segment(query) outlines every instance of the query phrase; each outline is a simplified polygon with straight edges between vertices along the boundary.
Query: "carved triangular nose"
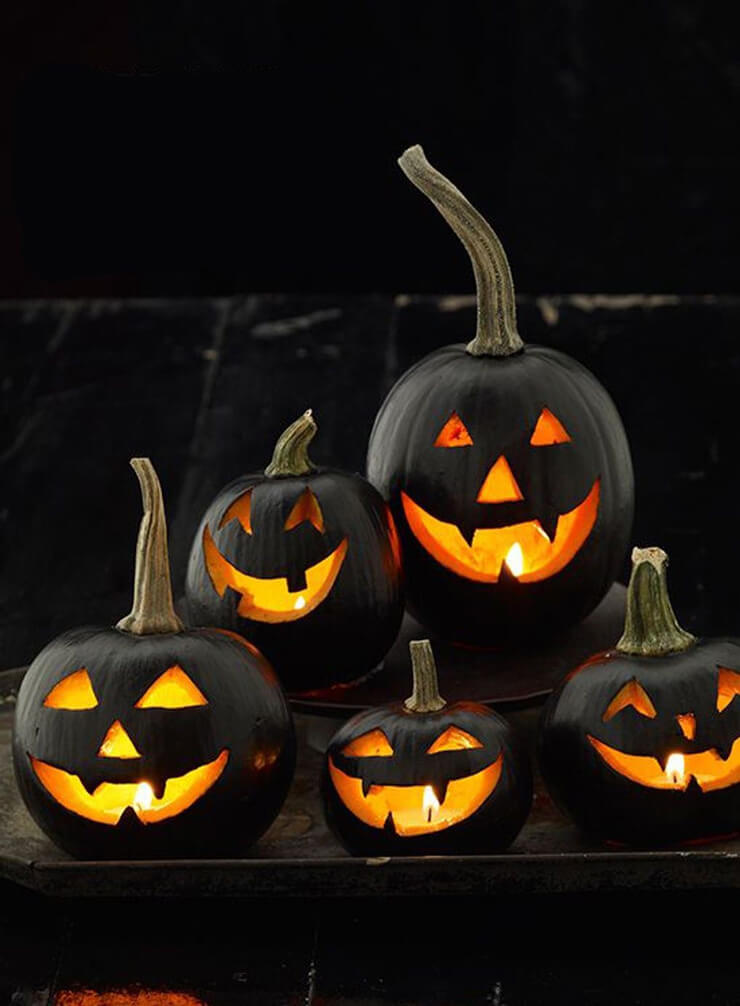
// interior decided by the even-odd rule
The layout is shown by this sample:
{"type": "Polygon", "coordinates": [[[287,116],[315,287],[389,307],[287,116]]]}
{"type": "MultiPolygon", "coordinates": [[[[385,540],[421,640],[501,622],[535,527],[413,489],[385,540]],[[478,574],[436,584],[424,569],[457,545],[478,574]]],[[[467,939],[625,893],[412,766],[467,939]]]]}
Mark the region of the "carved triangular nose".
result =
{"type": "Polygon", "coordinates": [[[479,503],[496,503],[518,501],[524,498],[504,455],[501,455],[490,469],[480,489],[477,499],[479,503]]]}
{"type": "Polygon", "coordinates": [[[120,721],[116,720],[108,730],[98,752],[98,756],[116,758],[141,758],[140,754],[120,721]]]}

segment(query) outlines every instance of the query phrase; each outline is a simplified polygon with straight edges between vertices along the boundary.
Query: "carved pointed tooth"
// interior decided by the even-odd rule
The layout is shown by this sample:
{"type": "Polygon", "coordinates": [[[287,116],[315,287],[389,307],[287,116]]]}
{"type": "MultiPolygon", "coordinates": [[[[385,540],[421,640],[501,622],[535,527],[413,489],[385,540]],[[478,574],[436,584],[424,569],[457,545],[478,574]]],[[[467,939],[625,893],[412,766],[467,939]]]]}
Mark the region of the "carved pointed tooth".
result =
{"type": "Polygon", "coordinates": [[[720,758],[724,761],[728,759],[731,753],[733,744],[732,740],[728,739],[715,745],[715,748],[720,758]]]}
{"type": "Polygon", "coordinates": [[[384,830],[393,834],[397,833],[396,832],[393,816],[390,810],[384,824],[384,830]]]}
{"type": "Polygon", "coordinates": [[[305,590],[307,586],[305,571],[301,570],[297,571],[289,571],[286,578],[289,591],[294,592],[305,590]]]}
{"type": "Polygon", "coordinates": [[[501,567],[498,580],[499,584],[510,584],[508,585],[518,584],[518,579],[511,571],[504,558],[501,567]]]}
{"type": "Polygon", "coordinates": [[[167,779],[163,778],[160,780],[154,780],[150,782],[154,797],[159,800],[164,796],[164,793],[167,779]]]}
{"type": "Polygon", "coordinates": [[[447,780],[443,780],[445,781],[432,783],[431,787],[440,806],[445,802],[449,781],[447,780]]]}
{"type": "Polygon", "coordinates": [[[538,521],[540,527],[542,531],[547,537],[551,543],[555,539],[559,517],[559,513],[553,508],[545,508],[540,514],[538,521]]]}
{"type": "Polygon", "coordinates": [[[473,539],[477,529],[477,524],[473,521],[470,522],[466,521],[464,523],[457,525],[460,533],[468,546],[472,547],[473,539]]]}
{"type": "Polygon", "coordinates": [[[696,779],[696,777],[692,775],[684,792],[688,794],[691,793],[698,794],[702,793],[701,787],[696,779]]]}
{"type": "Polygon", "coordinates": [[[373,784],[371,779],[364,777],[362,780],[362,791],[363,797],[367,797],[371,788],[373,784]]]}
{"type": "Polygon", "coordinates": [[[95,790],[100,783],[100,779],[95,776],[87,776],[81,774],[79,777],[83,786],[90,795],[93,795],[95,790]]]}

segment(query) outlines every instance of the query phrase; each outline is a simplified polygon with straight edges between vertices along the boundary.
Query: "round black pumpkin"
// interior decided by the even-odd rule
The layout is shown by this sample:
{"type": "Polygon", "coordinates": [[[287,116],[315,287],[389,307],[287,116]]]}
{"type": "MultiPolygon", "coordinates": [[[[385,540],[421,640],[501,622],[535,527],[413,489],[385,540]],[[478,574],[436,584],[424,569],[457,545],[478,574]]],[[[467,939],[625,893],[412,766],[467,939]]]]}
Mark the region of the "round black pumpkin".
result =
{"type": "Polygon", "coordinates": [[[290,711],[271,667],[257,649],[237,635],[217,629],[186,630],[174,611],[170,586],[165,521],[159,484],[148,458],[131,461],[141,482],[145,513],[139,537],[133,611],[114,628],[79,628],[56,637],[34,660],[21,683],[15,714],[13,752],[16,777],[23,800],[40,827],[61,847],[82,858],[147,858],[236,854],[263,833],[281,809],[295,766],[295,741],[290,711]]]}
{"type": "Polygon", "coordinates": [[[317,430],[310,409],[282,434],[267,471],[246,475],[225,486],[208,508],[192,543],[185,592],[192,621],[244,632],[269,657],[285,687],[300,692],[354,679],[371,670],[390,648],[398,632],[403,611],[398,541],[389,509],[375,489],[362,477],[333,469],[315,467],[307,457],[307,446],[317,430]]]}
{"type": "Polygon", "coordinates": [[[331,740],[327,752],[322,785],[327,819],[334,833],[351,852],[361,855],[416,855],[454,853],[483,853],[504,849],[513,841],[527,817],[532,799],[532,781],[528,756],[516,734],[505,720],[484,706],[467,701],[448,706],[439,694],[435,665],[429,640],[410,643],[414,681],[413,695],[404,702],[370,709],[348,720],[331,740]]]}
{"type": "Polygon", "coordinates": [[[539,740],[539,758],[545,783],[556,801],[584,830],[606,840],[637,845],[708,839],[740,830],[740,702],[734,700],[740,689],[740,639],[696,639],[678,626],[667,592],[665,552],[657,548],[634,549],[625,631],[615,649],[593,657],[564,680],[545,706],[539,740]]]}
{"type": "Polygon", "coordinates": [[[583,618],[598,604],[617,575],[627,547],[633,514],[633,476],[628,444],[618,413],[605,389],[586,368],[554,349],[524,344],[517,333],[513,285],[506,255],[493,230],[453,185],[427,162],[419,146],[407,150],[398,162],[411,181],[427,194],[461,239],[472,258],[478,293],[478,332],[471,343],[447,346],[425,357],[398,380],[380,408],[369,440],[367,476],[390,504],[402,540],[408,607],[417,618],[453,640],[493,646],[526,634],[552,634],[583,618]]]}

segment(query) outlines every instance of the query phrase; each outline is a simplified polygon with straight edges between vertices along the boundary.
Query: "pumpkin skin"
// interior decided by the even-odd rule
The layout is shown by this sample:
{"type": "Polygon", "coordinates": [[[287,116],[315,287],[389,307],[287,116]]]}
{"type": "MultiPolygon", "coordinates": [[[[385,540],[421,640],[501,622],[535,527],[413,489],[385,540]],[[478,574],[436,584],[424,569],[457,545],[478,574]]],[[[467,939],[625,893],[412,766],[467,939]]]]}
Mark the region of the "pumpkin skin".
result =
{"type": "Polygon", "coordinates": [[[465,701],[433,711],[417,712],[400,702],[362,712],[344,724],[329,743],[323,774],[322,789],[327,819],[332,830],[349,851],[358,855],[413,855],[490,852],[506,848],[518,834],[528,814],[532,798],[532,782],[528,756],[516,734],[505,720],[484,706],[465,701]],[[422,807],[425,790],[431,787],[439,804],[431,823],[440,822],[440,814],[447,817],[448,825],[429,832],[415,806],[422,807]],[[353,753],[369,736],[381,738],[383,754],[366,756],[353,753]],[[387,810],[398,815],[391,823],[387,810]],[[408,813],[409,801],[416,809],[408,813]]]}
{"type": "MultiPolygon", "coordinates": [[[[380,661],[395,640],[403,613],[403,605],[398,541],[388,507],[374,488],[358,475],[313,466],[305,474],[269,476],[261,472],[243,476],[226,486],[208,507],[193,541],[187,573],[186,594],[191,620],[198,624],[213,624],[240,632],[255,642],[273,664],[285,688],[301,692],[362,677],[380,661]],[[267,580],[281,583],[275,612],[259,605],[267,580]],[[243,514],[248,506],[249,522],[232,514],[243,514]]],[[[315,429],[312,417],[301,417],[315,429]]]]}
{"type": "MultiPolygon", "coordinates": [[[[740,830],[740,704],[734,697],[740,690],[740,639],[695,639],[684,632],[683,650],[650,655],[612,650],[594,657],[566,678],[548,701],[544,711],[539,738],[539,759],[545,783],[558,804],[583,830],[603,839],[635,845],[665,844],[689,840],[705,840],[740,830]],[[668,758],[683,756],[682,775],[675,775],[668,758]]],[[[650,626],[650,615],[642,611],[642,624],[650,626]]],[[[629,594],[628,610],[638,602],[629,594]]]]}
{"type": "Polygon", "coordinates": [[[634,490],[629,449],[619,415],[605,390],[587,370],[557,350],[525,345],[517,331],[514,289],[507,256],[495,232],[461,192],[428,162],[421,147],[415,145],[398,158],[403,172],[434,204],[470,254],[477,288],[477,330],[472,342],[444,347],[421,360],[399,379],[382,404],[371,433],[367,459],[367,476],[390,504],[402,541],[408,605],[414,616],[451,640],[493,646],[528,636],[553,634],[586,616],[604,596],[620,568],[631,530],[634,490]]]}
{"type": "Polygon", "coordinates": [[[368,477],[390,504],[402,542],[408,608],[416,617],[453,640],[491,645],[517,638],[523,631],[546,636],[585,617],[599,603],[617,575],[627,547],[633,515],[633,475],[628,445],[619,416],[606,391],[584,367],[556,350],[531,345],[505,358],[470,355],[461,344],[442,348],[423,359],[398,381],[380,408],[370,439],[367,463],[368,477]],[[476,569],[454,569],[410,526],[410,501],[441,522],[455,526],[469,544],[477,530],[529,525],[519,536],[525,541],[541,533],[534,522],[557,544],[558,518],[582,506],[584,540],[560,569],[537,580],[517,579],[501,561],[491,580],[476,579],[476,569]],[[489,474],[502,456],[523,498],[498,502],[477,502],[489,474]],[[556,417],[570,439],[565,442],[534,446],[530,443],[545,408],[556,417]],[[453,412],[461,419],[473,443],[451,449],[434,445],[453,412]],[[585,512],[597,496],[595,512],[585,512]]]}
{"type": "Polygon", "coordinates": [[[145,858],[237,854],[264,832],[280,810],[292,778],[295,762],[295,742],[290,711],[268,662],[247,641],[215,629],[139,636],[111,628],[81,628],[59,635],[35,658],[21,683],[16,710],[13,743],[16,778],[23,800],[40,827],[61,847],[81,858],[145,858]],[[223,751],[229,752],[222,771],[208,789],[185,810],[164,819],[144,824],[130,806],[123,811],[117,823],[96,822],[62,805],[44,785],[34,768],[32,758],[79,777],[91,794],[101,782],[132,783],[147,780],[157,795],[168,779],[178,778],[218,759],[223,751]],[[164,672],[176,665],[183,670],[208,703],[179,708],[136,708],[136,704],[164,672]],[[56,685],[81,668],[86,668],[98,704],[92,708],[51,708],[43,703],[56,685]],[[113,723],[120,723],[141,757],[104,757],[98,754],[113,723]]]}

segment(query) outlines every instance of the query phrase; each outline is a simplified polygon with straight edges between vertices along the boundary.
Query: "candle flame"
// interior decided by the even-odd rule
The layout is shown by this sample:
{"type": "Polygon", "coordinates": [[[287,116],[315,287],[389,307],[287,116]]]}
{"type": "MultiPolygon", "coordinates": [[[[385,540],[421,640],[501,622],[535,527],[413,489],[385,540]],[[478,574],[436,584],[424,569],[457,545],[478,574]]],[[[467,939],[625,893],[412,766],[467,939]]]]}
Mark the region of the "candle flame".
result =
{"type": "Polygon", "coordinates": [[[422,805],[423,815],[427,822],[431,823],[433,816],[439,811],[440,805],[431,786],[428,785],[424,787],[422,805]]]}
{"type": "Polygon", "coordinates": [[[303,595],[299,595],[294,604],[294,610],[300,610],[304,608],[306,604],[306,601],[303,595]]]}
{"type": "Polygon", "coordinates": [[[667,780],[675,785],[682,785],[685,780],[685,761],[684,756],[680,753],[672,753],[667,760],[665,768],[665,773],[667,780]]]}
{"type": "Polygon", "coordinates": [[[143,810],[150,810],[154,796],[153,790],[148,782],[140,783],[135,792],[133,802],[134,809],[143,810]]]}
{"type": "Polygon", "coordinates": [[[508,552],[505,559],[505,563],[512,574],[517,577],[522,574],[524,566],[523,554],[521,546],[517,541],[511,547],[508,552]]]}

